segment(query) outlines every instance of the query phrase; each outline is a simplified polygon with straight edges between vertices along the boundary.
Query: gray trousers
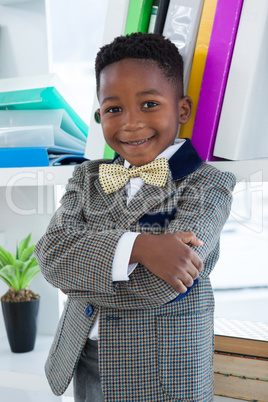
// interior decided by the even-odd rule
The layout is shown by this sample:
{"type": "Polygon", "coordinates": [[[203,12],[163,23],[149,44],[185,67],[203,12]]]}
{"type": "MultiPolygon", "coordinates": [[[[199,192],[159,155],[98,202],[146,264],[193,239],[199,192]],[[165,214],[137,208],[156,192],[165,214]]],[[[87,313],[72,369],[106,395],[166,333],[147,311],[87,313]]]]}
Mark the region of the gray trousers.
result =
{"type": "Polygon", "coordinates": [[[104,402],[104,398],[101,389],[100,379],[98,365],[98,342],[88,339],[85,346],[83,350],[74,375],[73,381],[74,391],[74,398],[75,402],[104,402]]]}

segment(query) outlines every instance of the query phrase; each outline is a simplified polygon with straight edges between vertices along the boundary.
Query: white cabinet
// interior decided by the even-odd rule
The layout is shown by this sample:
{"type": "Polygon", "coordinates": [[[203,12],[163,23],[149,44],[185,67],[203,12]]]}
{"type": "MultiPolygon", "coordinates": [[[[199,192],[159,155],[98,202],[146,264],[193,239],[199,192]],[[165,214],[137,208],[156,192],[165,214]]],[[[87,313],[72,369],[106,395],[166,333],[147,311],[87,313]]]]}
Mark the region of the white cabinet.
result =
{"type": "MultiPolygon", "coordinates": [[[[0,233],[1,245],[5,247],[15,254],[16,240],[20,241],[24,237],[31,232],[32,234],[32,241],[35,242],[44,234],[50,220],[56,209],[58,200],[61,196],[68,179],[72,174],[74,166],[64,166],[60,167],[52,167],[11,169],[0,169],[0,204],[1,208],[0,233]]],[[[38,330],[39,334],[53,335],[55,331],[62,308],[63,298],[61,293],[46,282],[42,275],[38,274],[31,283],[31,289],[40,294],[41,298],[38,330]]],[[[0,316],[0,337],[5,334],[3,319],[2,314],[0,316]]],[[[0,295],[4,294],[8,287],[1,280],[0,287],[0,295]]]]}
{"type": "MultiPolygon", "coordinates": [[[[0,228],[0,243],[15,253],[16,239],[20,240],[31,231],[33,242],[37,241],[43,234],[56,208],[58,199],[73,171],[73,166],[48,168],[0,169],[0,207],[1,211],[0,228]]],[[[54,288],[46,282],[42,275],[38,274],[31,283],[30,288],[41,295],[38,329],[38,334],[34,351],[24,354],[15,354],[10,351],[5,331],[2,313],[0,315],[0,386],[1,402],[11,402],[18,399],[22,402],[51,402],[59,400],[63,402],[73,402],[72,393],[72,387],[69,387],[64,396],[60,397],[53,396],[45,377],[44,365],[63,306],[65,297],[59,290],[54,288]]],[[[0,295],[4,294],[8,287],[0,282],[0,295]]]]}

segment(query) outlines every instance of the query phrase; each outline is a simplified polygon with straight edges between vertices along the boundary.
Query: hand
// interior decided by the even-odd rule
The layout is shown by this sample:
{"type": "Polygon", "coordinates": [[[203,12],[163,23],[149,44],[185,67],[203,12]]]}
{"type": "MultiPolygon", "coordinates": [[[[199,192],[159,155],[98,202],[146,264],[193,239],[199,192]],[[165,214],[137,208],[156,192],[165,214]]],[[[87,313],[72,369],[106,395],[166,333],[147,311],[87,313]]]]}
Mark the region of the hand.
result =
{"type": "Polygon", "coordinates": [[[199,246],[203,245],[203,242],[199,239],[196,236],[193,232],[189,231],[179,231],[174,233],[179,238],[186,244],[190,243],[191,244],[195,246],[199,246]]]}
{"type": "Polygon", "coordinates": [[[186,244],[189,243],[195,246],[201,246],[202,242],[197,238],[193,232],[176,232],[174,233],[168,233],[161,235],[142,234],[137,237],[133,247],[130,262],[140,262],[149,270],[157,276],[168,283],[180,293],[186,292],[188,287],[192,286],[194,281],[199,275],[203,267],[202,261],[192,249],[186,244]]]}

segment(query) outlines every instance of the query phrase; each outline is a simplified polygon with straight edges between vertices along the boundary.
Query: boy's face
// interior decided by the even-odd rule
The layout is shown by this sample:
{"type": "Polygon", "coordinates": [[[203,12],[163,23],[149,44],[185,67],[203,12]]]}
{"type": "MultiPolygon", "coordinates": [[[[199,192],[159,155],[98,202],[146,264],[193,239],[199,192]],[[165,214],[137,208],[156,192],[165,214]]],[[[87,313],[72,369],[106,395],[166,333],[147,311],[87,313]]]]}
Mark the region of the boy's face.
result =
{"type": "Polygon", "coordinates": [[[136,166],[140,166],[148,163],[155,159],[158,155],[174,142],[178,129],[179,123],[184,124],[188,121],[191,115],[192,103],[189,97],[179,98],[177,91],[172,84],[163,74],[154,62],[146,63],[133,59],[125,59],[107,66],[101,73],[100,80],[99,99],[100,107],[97,111],[101,122],[104,136],[108,145],[131,164],[136,166]]]}

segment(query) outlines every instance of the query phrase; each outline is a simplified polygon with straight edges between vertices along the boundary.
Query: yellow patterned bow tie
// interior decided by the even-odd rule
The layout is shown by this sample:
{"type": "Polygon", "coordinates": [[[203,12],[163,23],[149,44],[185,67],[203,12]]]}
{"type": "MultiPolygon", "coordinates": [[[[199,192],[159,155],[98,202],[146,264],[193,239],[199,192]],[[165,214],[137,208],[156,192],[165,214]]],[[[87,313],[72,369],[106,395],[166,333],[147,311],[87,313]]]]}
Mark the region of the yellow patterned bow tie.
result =
{"type": "Polygon", "coordinates": [[[99,167],[99,179],[102,187],[105,193],[108,194],[112,193],[124,186],[128,182],[130,178],[137,177],[139,176],[144,182],[144,183],[160,187],[162,187],[166,184],[168,173],[169,166],[166,158],[164,156],[145,165],[128,169],[121,165],[113,164],[101,164],[99,167]]]}

